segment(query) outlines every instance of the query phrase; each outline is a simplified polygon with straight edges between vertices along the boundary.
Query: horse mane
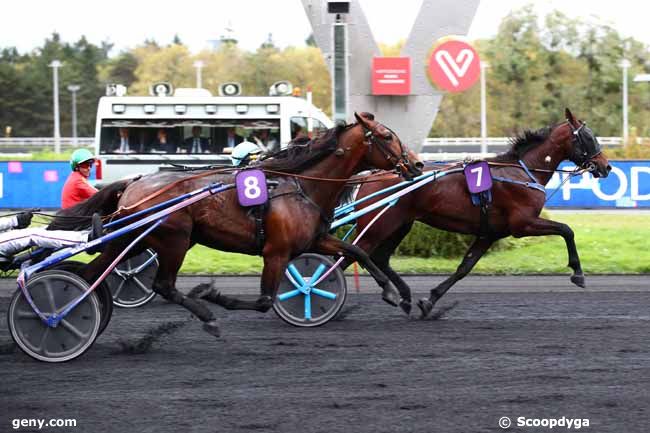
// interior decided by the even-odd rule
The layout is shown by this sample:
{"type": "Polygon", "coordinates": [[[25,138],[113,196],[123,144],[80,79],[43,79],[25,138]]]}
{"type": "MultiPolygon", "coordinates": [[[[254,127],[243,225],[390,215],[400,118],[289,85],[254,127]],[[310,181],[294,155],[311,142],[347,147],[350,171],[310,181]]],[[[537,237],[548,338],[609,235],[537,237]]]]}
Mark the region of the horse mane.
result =
{"type": "Polygon", "coordinates": [[[552,129],[550,126],[536,130],[526,130],[514,137],[510,138],[510,147],[507,151],[496,156],[494,160],[499,161],[509,161],[521,159],[525,153],[545,142],[551,134],[552,129]]]}
{"type": "Polygon", "coordinates": [[[112,213],[116,208],[121,194],[132,181],[134,179],[127,179],[114,182],[104,187],[95,194],[86,200],[72,207],[66,209],[62,209],[57,212],[52,222],[47,226],[46,230],[82,230],[90,227],[91,221],[89,217],[94,213],[98,213],[103,216],[112,213]]]}
{"type": "Polygon", "coordinates": [[[312,166],[329,155],[336,149],[338,139],[341,133],[354,125],[337,124],[339,125],[326,131],[313,139],[303,138],[299,138],[289,143],[286,148],[271,154],[257,164],[258,168],[294,173],[300,172],[312,166]]]}

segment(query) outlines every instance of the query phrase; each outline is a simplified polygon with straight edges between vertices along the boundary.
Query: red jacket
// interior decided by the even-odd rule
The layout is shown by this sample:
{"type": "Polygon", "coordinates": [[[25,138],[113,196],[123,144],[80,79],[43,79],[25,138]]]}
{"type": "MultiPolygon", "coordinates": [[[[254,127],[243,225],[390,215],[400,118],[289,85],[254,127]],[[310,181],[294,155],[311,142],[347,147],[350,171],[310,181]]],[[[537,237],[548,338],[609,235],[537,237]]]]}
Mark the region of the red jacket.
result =
{"type": "Polygon", "coordinates": [[[63,209],[71,207],[87,199],[96,193],[98,190],[89,184],[86,178],[77,171],[73,171],[67,179],[62,190],[62,207],[63,209]]]}

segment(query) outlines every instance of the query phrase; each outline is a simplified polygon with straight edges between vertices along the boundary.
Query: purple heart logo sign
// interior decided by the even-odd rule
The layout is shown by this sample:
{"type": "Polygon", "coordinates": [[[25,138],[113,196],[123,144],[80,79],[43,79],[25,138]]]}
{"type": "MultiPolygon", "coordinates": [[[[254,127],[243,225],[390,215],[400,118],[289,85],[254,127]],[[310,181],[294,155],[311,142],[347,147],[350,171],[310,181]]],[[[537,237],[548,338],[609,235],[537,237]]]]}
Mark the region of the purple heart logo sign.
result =
{"type": "Polygon", "coordinates": [[[468,188],[471,193],[479,193],[491,189],[492,185],[492,179],[488,163],[485,161],[475,162],[464,167],[464,173],[466,177],[468,188]]]}
{"type": "Polygon", "coordinates": [[[268,193],[265,175],[263,171],[256,169],[239,171],[235,176],[235,180],[239,203],[245,207],[263,204],[268,200],[268,193]]]}

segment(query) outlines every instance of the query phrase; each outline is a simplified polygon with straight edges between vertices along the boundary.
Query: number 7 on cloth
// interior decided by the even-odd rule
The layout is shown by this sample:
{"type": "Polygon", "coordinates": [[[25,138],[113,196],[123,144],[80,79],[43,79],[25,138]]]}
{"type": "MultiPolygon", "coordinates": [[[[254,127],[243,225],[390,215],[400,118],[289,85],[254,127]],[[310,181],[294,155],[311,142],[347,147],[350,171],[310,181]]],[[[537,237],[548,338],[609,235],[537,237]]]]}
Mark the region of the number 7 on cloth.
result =
{"type": "Polygon", "coordinates": [[[268,193],[265,175],[263,171],[255,169],[239,171],[235,176],[235,180],[239,203],[243,206],[251,206],[264,204],[268,199],[268,193]]]}
{"type": "Polygon", "coordinates": [[[464,171],[469,191],[475,194],[491,189],[492,185],[492,179],[489,166],[486,161],[475,162],[464,167],[464,171]]]}

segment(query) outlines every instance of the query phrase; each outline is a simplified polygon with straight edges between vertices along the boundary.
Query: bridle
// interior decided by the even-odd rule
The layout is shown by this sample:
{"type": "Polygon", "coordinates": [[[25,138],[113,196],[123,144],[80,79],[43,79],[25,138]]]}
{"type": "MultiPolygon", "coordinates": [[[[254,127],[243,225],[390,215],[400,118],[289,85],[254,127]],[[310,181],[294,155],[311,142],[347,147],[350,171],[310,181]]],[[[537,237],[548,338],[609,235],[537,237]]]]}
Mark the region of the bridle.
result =
{"type": "Polygon", "coordinates": [[[573,156],[572,160],[579,166],[586,168],[592,171],[596,168],[594,163],[591,160],[601,154],[602,151],[598,142],[591,129],[586,126],[586,122],[581,121],[579,127],[575,128],[571,122],[567,121],[567,122],[571,129],[572,133],[573,156]]]}
{"type": "Polygon", "coordinates": [[[377,123],[373,128],[364,123],[360,122],[361,125],[364,131],[364,136],[366,143],[368,146],[368,153],[371,153],[375,147],[385,155],[386,159],[391,161],[395,166],[395,168],[399,170],[403,173],[408,173],[408,167],[410,163],[408,159],[408,154],[399,138],[391,129],[384,125],[377,123]],[[400,154],[396,155],[390,148],[390,143],[393,137],[397,138],[400,149],[400,154]],[[377,131],[377,127],[381,125],[390,133],[390,137],[384,137],[377,131]]]}

